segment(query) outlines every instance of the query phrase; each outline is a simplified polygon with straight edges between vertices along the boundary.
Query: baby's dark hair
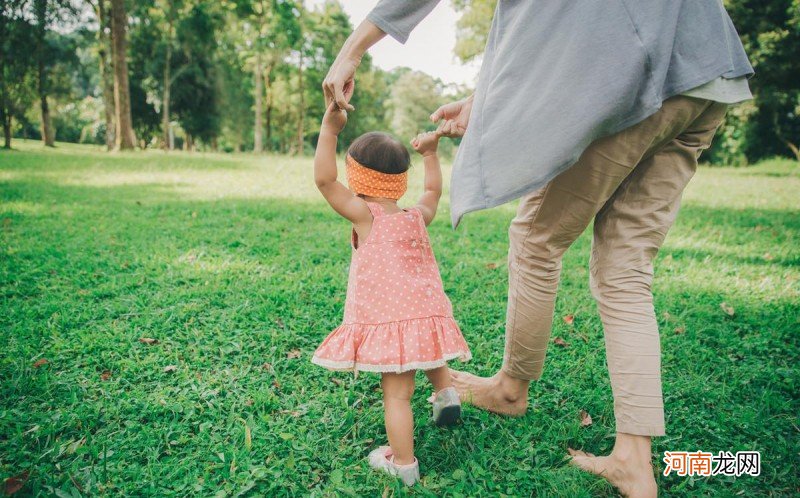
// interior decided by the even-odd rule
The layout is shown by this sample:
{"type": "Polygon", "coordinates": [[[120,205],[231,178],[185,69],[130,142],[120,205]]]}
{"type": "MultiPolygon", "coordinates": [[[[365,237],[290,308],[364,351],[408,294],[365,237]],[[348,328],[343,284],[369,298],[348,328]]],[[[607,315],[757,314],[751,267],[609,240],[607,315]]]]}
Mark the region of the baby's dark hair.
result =
{"type": "Polygon", "coordinates": [[[349,147],[348,152],[357,162],[366,167],[383,173],[394,174],[399,174],[407,171],[410,165],[410,155],[405,146],[398,140],[387,133],[379,132],[368,132],[357,138],[349,147]]]}

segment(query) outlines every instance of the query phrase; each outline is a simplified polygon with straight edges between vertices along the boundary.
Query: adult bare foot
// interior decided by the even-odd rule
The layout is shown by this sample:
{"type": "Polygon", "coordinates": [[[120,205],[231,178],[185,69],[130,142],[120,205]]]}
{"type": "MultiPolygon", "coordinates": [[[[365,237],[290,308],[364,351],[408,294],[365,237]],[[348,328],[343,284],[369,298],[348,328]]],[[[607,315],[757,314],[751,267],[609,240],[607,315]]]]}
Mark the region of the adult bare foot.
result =
{"type": "Polygon", "coordinates": [[[624,458],[614,454],[599,457],[585,452],[567,448],[572,458],[570,463],[584,470],[603,477],[619,490],[622,496],[633,498],[655,498],[657,494],[657,488],[652,466],[649,460],[649,454],[646,459],[640,458],[624,458]]]}
{"type": "Polygon", "coordinates": [[[522,416],[526,413],[529,381],[525,381],[512,378],[500,372],[489,378],[481,377],[450,369],[453,384],[463,402],[471,404],[479,408],[503,415],[512,416],[522,416]]]}

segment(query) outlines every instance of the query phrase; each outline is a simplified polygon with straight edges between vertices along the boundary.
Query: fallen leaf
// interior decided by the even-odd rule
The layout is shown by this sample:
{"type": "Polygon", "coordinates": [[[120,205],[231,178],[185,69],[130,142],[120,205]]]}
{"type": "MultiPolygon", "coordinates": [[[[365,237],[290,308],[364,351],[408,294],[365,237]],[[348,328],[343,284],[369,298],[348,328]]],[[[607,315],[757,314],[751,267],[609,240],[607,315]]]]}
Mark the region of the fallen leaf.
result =
{"type": "Polygon", "coordinates": [[[75,441],[70,444],[69,445],[67,449],[67,454],[74,454],[77,450],[78,449],[84,445],[86,441],[85,437],[77,441],[75,441]]]}
{"type": "Polygon", "coordinates": [[[671,317],[670,313],[668,312],[664,312],[662,316],[663,316],[664,321],[669,321],[671,317]]]}
{"type": "Polygon", "coordinates": [[[50,362],[46,359],[42,358],[38,360],[33,364],[34,369],[35,368],[38,368],[49,363],[50,362]]]}
{"type": "Polygon", "coordinates": [[[570,314],[563,317],[564,322],[569,325],[572,325],[574,321],[574,315],[570,314]]]}
{"type": "Polygon", "coordinates": [[[686,330],[684,326],[679,326],[674,329],[674,333],[677,334],[683,334],[685,331],[686,330]]]}
{"type": "Polygon", "coordinates": [[[177,370],[177,366],[175,365],[169,365],[165,367],[164,366],[163,372],[167,373],[168,372],[173,372],[177,370]]]}
{"type": "Polygon", "coordinates": [[[342,386],[344,384],[342,380],[338,378],[333,377],[329,379],[331,380],[330,381],[338,386],[342,386]]]}
{"type": "Polygon", "coordinates": [[[300,357],[301,355],[301,351],[299,350],[295,349],[290,351],[287,354],[287,359],[295,359],[300,357]]]}
{"type": "Polygon", "coordinates": [[[245,406],[252,406],[254,404],[254,400],[252,399],[247,399],[245,402],[245,406]]]}
{"type": "Polygon", "coordinates": [[[264,370],[268,370],[270,371],[272,370],[272,366],[270,363],[266,362],[260,367],[264,370]]]}
{"type": "Polygon", "coordinates": [[[276,379],[274,379],[272,383],[272,384],[276,389],[280,389],[281,387],[281,386],[280,382],[276,379]]]}
{"type": "Polygon", "coordinates": [[[107,370],[105,370],[101,373],[100,377],[102,381],[108,381],[111,377],[111,371],[107,370]]]}
{"type": "Polygon", "coordinates": [[[249,451],[252,447],[252,436],[250,427],[246,424],[245,425],[245,446],[249,451]]]}
{"type": "Polygon", "coordinates": [[[498,268],[496,263],[489,263],[485,265],[487,269],[491,269],[490,270],[498,268]]]}
{"type": "Polygon", "coordinates": [[[564,347],[569,347],[569,343],[568,343],[563,339],[560,337],[555,337],[554,339],[554,343],[559,346],[564,347]]]}
{"type": "Polygon", "coordinates": [[[140,339],[139,337],[139,342],[149,345],[154,345],[159,343],[158,339],[151,338],[145,337],[141,337],[140,339]]]}
{"type": "Polygon", "coordinates": [[[18,475],[6,478],[4,482],[4,491],[6,495],[11,495],[21,490],[29,478],[29,472],[25,471],[18,475]]]}
{"type": "Polygon", "coordinates": [[[592,425],[592,419],[588,412],[584,410],[580,411],[581,426],[585,427],[591,425],[592,425]]]}
{"type": "Polygon", "coordinates": [[[720,304],[720,308],[728,315],[730,316],[734,316],[735,312],[734,308],[726,303],[724,302],[720,304]]]}
{"type": "Polygon", "coordinates": [[[775,258],[769,253],[765,253],[763,256],[763,259],[766,261],[771,261],[775,258]]]}

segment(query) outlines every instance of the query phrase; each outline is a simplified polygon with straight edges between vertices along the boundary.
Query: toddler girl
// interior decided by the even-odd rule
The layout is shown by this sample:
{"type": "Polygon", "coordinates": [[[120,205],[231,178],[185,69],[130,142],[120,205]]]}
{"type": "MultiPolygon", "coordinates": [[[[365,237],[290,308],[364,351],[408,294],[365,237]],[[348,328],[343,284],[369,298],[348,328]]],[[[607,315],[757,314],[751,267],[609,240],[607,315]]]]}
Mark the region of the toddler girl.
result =
{"type": "Polygon", "coordinates": [[[383,392],[385,425],[389,444],[376,449],[369,454],[370,466],[401,478],[406,485],[419,481],[419,466],[413,451],[413,418],[410,401],[414,388],[415,370],[423,370],[434,387],[433,420],[438,425],[450,425],[460,417],[460,403],[445,362],[456,358],[467,360],[472,356],[452,315],[452,305],[445,294],[426,228],[435,215],[441,193],[442,177],[437,155],[438,135],[432,132],[418,136],[410,143],[422,155],[425,168],[425,188],[417,206],[401,210],[396,203],[406,191],[409,154],[402,144],[387,134],[372,132],[361,136],[350,145],[346,160],[347,188],[337,180],[336,150],[337,138],[347,121],[346,112],[331,104],[323,119],[315,157],[315,182],[332,208],[352,223],[352,255],[343,323],[327,337],[314,354],[311,362],[330,369],[380,372],[383,392]]]}

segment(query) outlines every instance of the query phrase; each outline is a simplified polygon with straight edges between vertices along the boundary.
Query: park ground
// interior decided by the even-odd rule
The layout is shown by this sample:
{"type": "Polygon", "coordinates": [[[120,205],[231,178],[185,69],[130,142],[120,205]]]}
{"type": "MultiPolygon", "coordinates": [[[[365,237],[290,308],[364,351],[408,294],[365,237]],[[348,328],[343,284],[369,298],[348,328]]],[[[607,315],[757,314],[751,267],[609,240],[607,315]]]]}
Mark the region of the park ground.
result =
{"type": "MultiPolygon", "coordinates": [[[[614,422],[601,325],[588,288],[588,232],[567,252],[551,345],[543,379],[531,387],[531,404],[524,418],[508,419],[465,407],[463,424],[451,430],[439,430],[429,422],[428,386],[420,374],[415,402],[417,453],[422,465],[423,482],[410,490],[369,469],[364,456],[385,440],[377,376],[327,372],[309,363],[314,348],[341,319],[349,259],[348,228],[323,202],[313,186],[310,158],[146,152],[110,154],[95,148],[63,144],[45,151],[39,143],[19,141],[17,151],[0,151],[0,478],[28,478],[16,496],[493,496],[616,496],[607,482],[566,465],[567,446],[603,454],[613,446],[614,422]]],[[[795,496],[800,492],[799,365],[800,355],[800,166],[776,159],[746,168],[701,168],[686,193],[681,213],[658,258],[654,292],[661,335],[668,436],[655,440],[654,459],[659,473],[664,450],[760,451],[762,469],[759,477],[657,477],[664,496],[795,496]]],[[[507,230],[514,205],[472,214],[453,232],[446,202],[430,229],[445,287],[475,358],[462,369],[488,375],[501,365],[505,309],[507,230]]],[[[413,197],[422,182],[418,165],[411,175],[413,197]]]]}

